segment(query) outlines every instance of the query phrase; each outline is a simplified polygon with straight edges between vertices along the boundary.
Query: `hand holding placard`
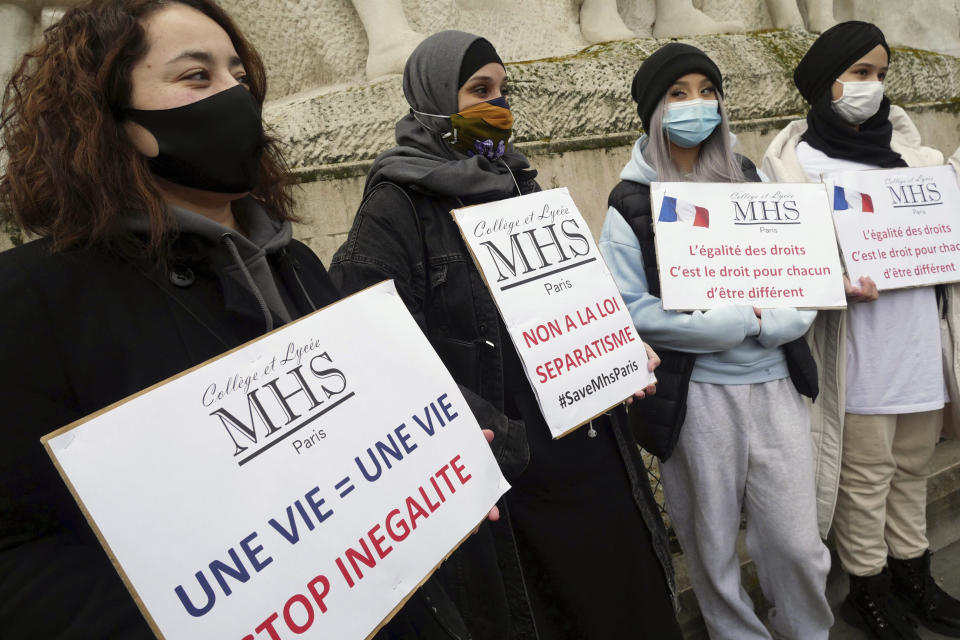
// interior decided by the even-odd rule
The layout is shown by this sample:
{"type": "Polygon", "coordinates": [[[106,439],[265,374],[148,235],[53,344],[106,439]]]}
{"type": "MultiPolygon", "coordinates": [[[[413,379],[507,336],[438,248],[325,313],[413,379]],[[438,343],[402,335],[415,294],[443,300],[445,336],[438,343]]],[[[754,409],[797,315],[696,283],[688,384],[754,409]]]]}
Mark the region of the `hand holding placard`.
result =
{"type": "Polygon", "coordinates": [[[879,296],[879,292],[875,283],[869,276],[861,276],[858,280],[860,286],[854,286],[845,274],[844,279],[845,294],[847,297],[848,301],[857,303],[862,302],[871,302],[877,300],[879,296]]]}
{"type": "MultiPolygon", "coordinates": [[[[627,397],[626,404],[629,405],[636,399],[640,400],[649,395],[654,395],[656,392],[656,380],[649,383],[645,388],[635,391],[632,397],[627,397]]],[[[651,347],[649,344],[644,343],[644,347],[648,358],[647,365],[648,372],[654,373],[661,363],[661,359],[651,347]]]]}

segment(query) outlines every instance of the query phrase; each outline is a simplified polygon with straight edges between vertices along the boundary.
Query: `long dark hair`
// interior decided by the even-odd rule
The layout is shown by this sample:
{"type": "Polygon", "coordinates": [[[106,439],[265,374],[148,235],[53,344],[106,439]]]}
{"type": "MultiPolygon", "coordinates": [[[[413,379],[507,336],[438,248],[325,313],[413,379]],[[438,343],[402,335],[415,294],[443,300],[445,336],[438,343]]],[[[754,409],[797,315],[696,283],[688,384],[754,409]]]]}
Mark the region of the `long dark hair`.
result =
{"type": "MultiPolygon", "coordinates": [[[[156,11],[177,3],[192,7],[215,21],[228,35],[245,68],[251,93],[262,104],[266,91],[266,76],[261,58],[224,11],[211,0],[97,0],[67,11],[62,18],[44,32],[42,43],[24,56],[12,75],[4,93],[0,121],[0,154],[8,156],[0,180],[0,211],[28,231],[50,239],[54,250],[98,245],[124,254],[130,240],[121,219],[132,214],[146,216],[151,227],[146,249],[149,256],[163,259],[171,227],[168,213],[144,157],[130,144],[122,127],[121,108],[128,106],[131,94],[131,69],[148,51],[143,21],[156,11]]],[[[260,168],[259,184],[253,194],[276,220],[294,220],[293,202],[286,164],[275,141],[268,137],[260,168]]]]}

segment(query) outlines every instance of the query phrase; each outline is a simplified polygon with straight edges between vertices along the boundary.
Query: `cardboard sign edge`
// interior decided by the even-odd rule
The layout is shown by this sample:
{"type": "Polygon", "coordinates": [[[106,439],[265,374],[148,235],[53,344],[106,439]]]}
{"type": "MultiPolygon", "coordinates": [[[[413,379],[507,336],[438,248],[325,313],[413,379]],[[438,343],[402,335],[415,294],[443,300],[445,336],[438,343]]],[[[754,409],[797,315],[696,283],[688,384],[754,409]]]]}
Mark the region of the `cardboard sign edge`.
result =
{"type": "MultiPolygon", "coordinates": [[[[476,533],[476,529],[484,523],[487,519],[485,515],[469,533],[465,536],[433,567],[429,571],[417,584],[389,613],[364,640],[371,640],[382,628],[386,626],[389,622],[410,599],[414,594],[418,590],[428,581],[444,562],[472,536],[476,533]]],[[[490,508],[492,508],[499,501],[499,497],[490,508]]],[[[502,497],[503,493],[499,496],[502,497]]]]}
{"type": "MultiPolygon", "coordinates": [[[[652,185],[656,184],[664,193],[666,189],[661,186],[671,183],[655,181],[650,184],[650,195],[651,213],[656,263],[659,273],[660,267],[660,243],[657,231],[658,221],[655,220],[654,211],[654,189],[652,185]]],[[[834,225],[834,241],[838,251],[841,270],[846,274],[846,266],[835,225],[830,197],[825,184],[820,182],[826,195],[831,223],[834,225]]],[[[830,311],[847,309],[847,303],[840,306],[831,306],[827,305],[813,306],[767,307],[757,307],[762,309],[791,308],[802,310],[830,311]]],[[[812,185],[817,184],[808,182],[797,183],[775,182],[747,182],[745,183],[696,183],[700,184],[721,185],[743,184],[754,185],[812,185]]],[[[664,310],[682,312],[706,311],[723,307],[695,308],[689,308],[669,307],[664,304],[664,310]]]]}
{"type": "MultiPolygon", "coordinates": [[[[837,223],[837,217],[833,209],[831,196],[826,180],[832,180],[831,184],[835,184],[833,176],[843,173],[862,173],[884,171],[890,171],[890,168],[878,168],[859,171],[842,171],[820,174],[821,183],[827,192],[828,203],[830,207],[831,219],[834,223],[835,237],[845,275],[849,276],[849,270],[837,223]]],[[[877,288],[878,292],[903,290],[954,284],[960,283],[960,272],[956,278],[924,284],[914,284],[899,286],[886,286],[881,288],[878,284],[877,288]]],[[[924,169],[946,167],[951,169],[960,190],[960,175],[952,164],[947,163],[942,165],[932,165],[920,167],[901,167],[892,170],[913,169],[924,169]]]]}
{"type": "MultiPolygon", "coordinates": [[[[461,225],[459,220],[456,215],[456,211],[461,211],[485,204],[490,203],[483,203],[450,210],[450,214],[454,221],[460,233],[466,247],[488,291],[491,290],[490,284],[476,255],[466,236],[466,229],[461,225]]],[[[600,416],[605,414],[625,402],[627,398],[624,399],[614,404],[609,406],[595,415],[565,430],[556,436],[551,431],[551,440],[558,440],[572,433],[600,416]]],[[[572,202],[573,198],[567,187],[558,187],[553,189],[543,190],[529,194],[522,194],[525,195],[542,194],[554,191],[560,191],[565,192],[572,202]]],[[[491,297],[502,319],[502,311],[496,299],[491,292],[491,297]]],[[[532,389],[539,405],[539,395],[528,377],[532,389]]],[[[647,343],[643,342],[642,338],[638,336],[642,346],[647,343]]],[[[582,213],[581,215],[578,207],[577,212],[583,220],[582,213]]],[[[508,333],[507,338],[512,341],[512,337],[508,333]]],[[[620,296],[619,288],[616,295],[620,296]]],[[[527,374],[526,368],[523,373],[527,374]]],[[[517,198],[523,196],[513,196],[517,198]]],[[[598,251],[599,254],[599,247],[597,247],[598,251]]],[[[621,303],[623,303],[622,296],[621,303]]]]}
{"type": "MultiPolygon", "coordinates": [[[[308,319],[320,312],[346,301],[355,296],[372,289],[389,285],[394,295],[398,295],[393,279],[383,280],[335,301],[301,317],[165,379],[66,425],[41,437],[41,442],[43,446],[97,538],[151,630],[159,640],[167,640],[116,557],[113,551],[62,467],[50,444],[50,440],[75,429],[107,412],[218,360],[260,341],[281,330],[308,319]]],[[[387,615],[366,638],[370,639],[391,620],[419,587],[423,585],[436,571],[442,563],[470,537],[471,532],[457,543],[424,577],[387,615]]]]}

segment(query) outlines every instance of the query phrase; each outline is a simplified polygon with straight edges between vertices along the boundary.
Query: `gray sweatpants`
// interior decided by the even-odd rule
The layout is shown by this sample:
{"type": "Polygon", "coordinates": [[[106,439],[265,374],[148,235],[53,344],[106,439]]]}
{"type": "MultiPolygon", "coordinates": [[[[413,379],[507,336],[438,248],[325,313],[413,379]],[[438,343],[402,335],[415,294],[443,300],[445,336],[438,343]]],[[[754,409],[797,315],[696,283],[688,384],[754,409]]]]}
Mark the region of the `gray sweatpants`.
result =
{"type": "Polygon", "coordinates": [[[684,553],[692,585],[712,640],[768,640],[772,637],[756,614],[751,599],[742,585],[736,544],[742,508],[746,514],[746,547],[756,566],[761,588],[766,598],[773,604],[769,620],[776,637],[794,640],[826,640],[833,617],[824,592],[831,556],[818,535],[811,444],[807,408],[789,378],[764,383],[740,385],[690,384],[686,419],[674,455],[661,466],[667,509],[684,553]]]}

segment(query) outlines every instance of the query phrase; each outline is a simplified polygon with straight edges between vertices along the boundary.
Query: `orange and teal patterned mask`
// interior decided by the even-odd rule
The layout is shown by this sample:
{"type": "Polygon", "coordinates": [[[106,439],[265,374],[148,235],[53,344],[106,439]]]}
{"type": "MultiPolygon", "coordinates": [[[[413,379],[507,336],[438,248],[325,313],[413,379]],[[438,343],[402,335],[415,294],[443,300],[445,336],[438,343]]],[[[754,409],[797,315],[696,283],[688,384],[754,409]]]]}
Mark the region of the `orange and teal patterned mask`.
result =
{"type": "Polygon", "coordinates": [[[451,116],[452,137],[448,140],[452,146],[469,157],[478,155],[494,160],[501,157],[506,151],[506,145],[512,133],[513,117],[505,98],[503,96],[473,105],[451,116]]]}

